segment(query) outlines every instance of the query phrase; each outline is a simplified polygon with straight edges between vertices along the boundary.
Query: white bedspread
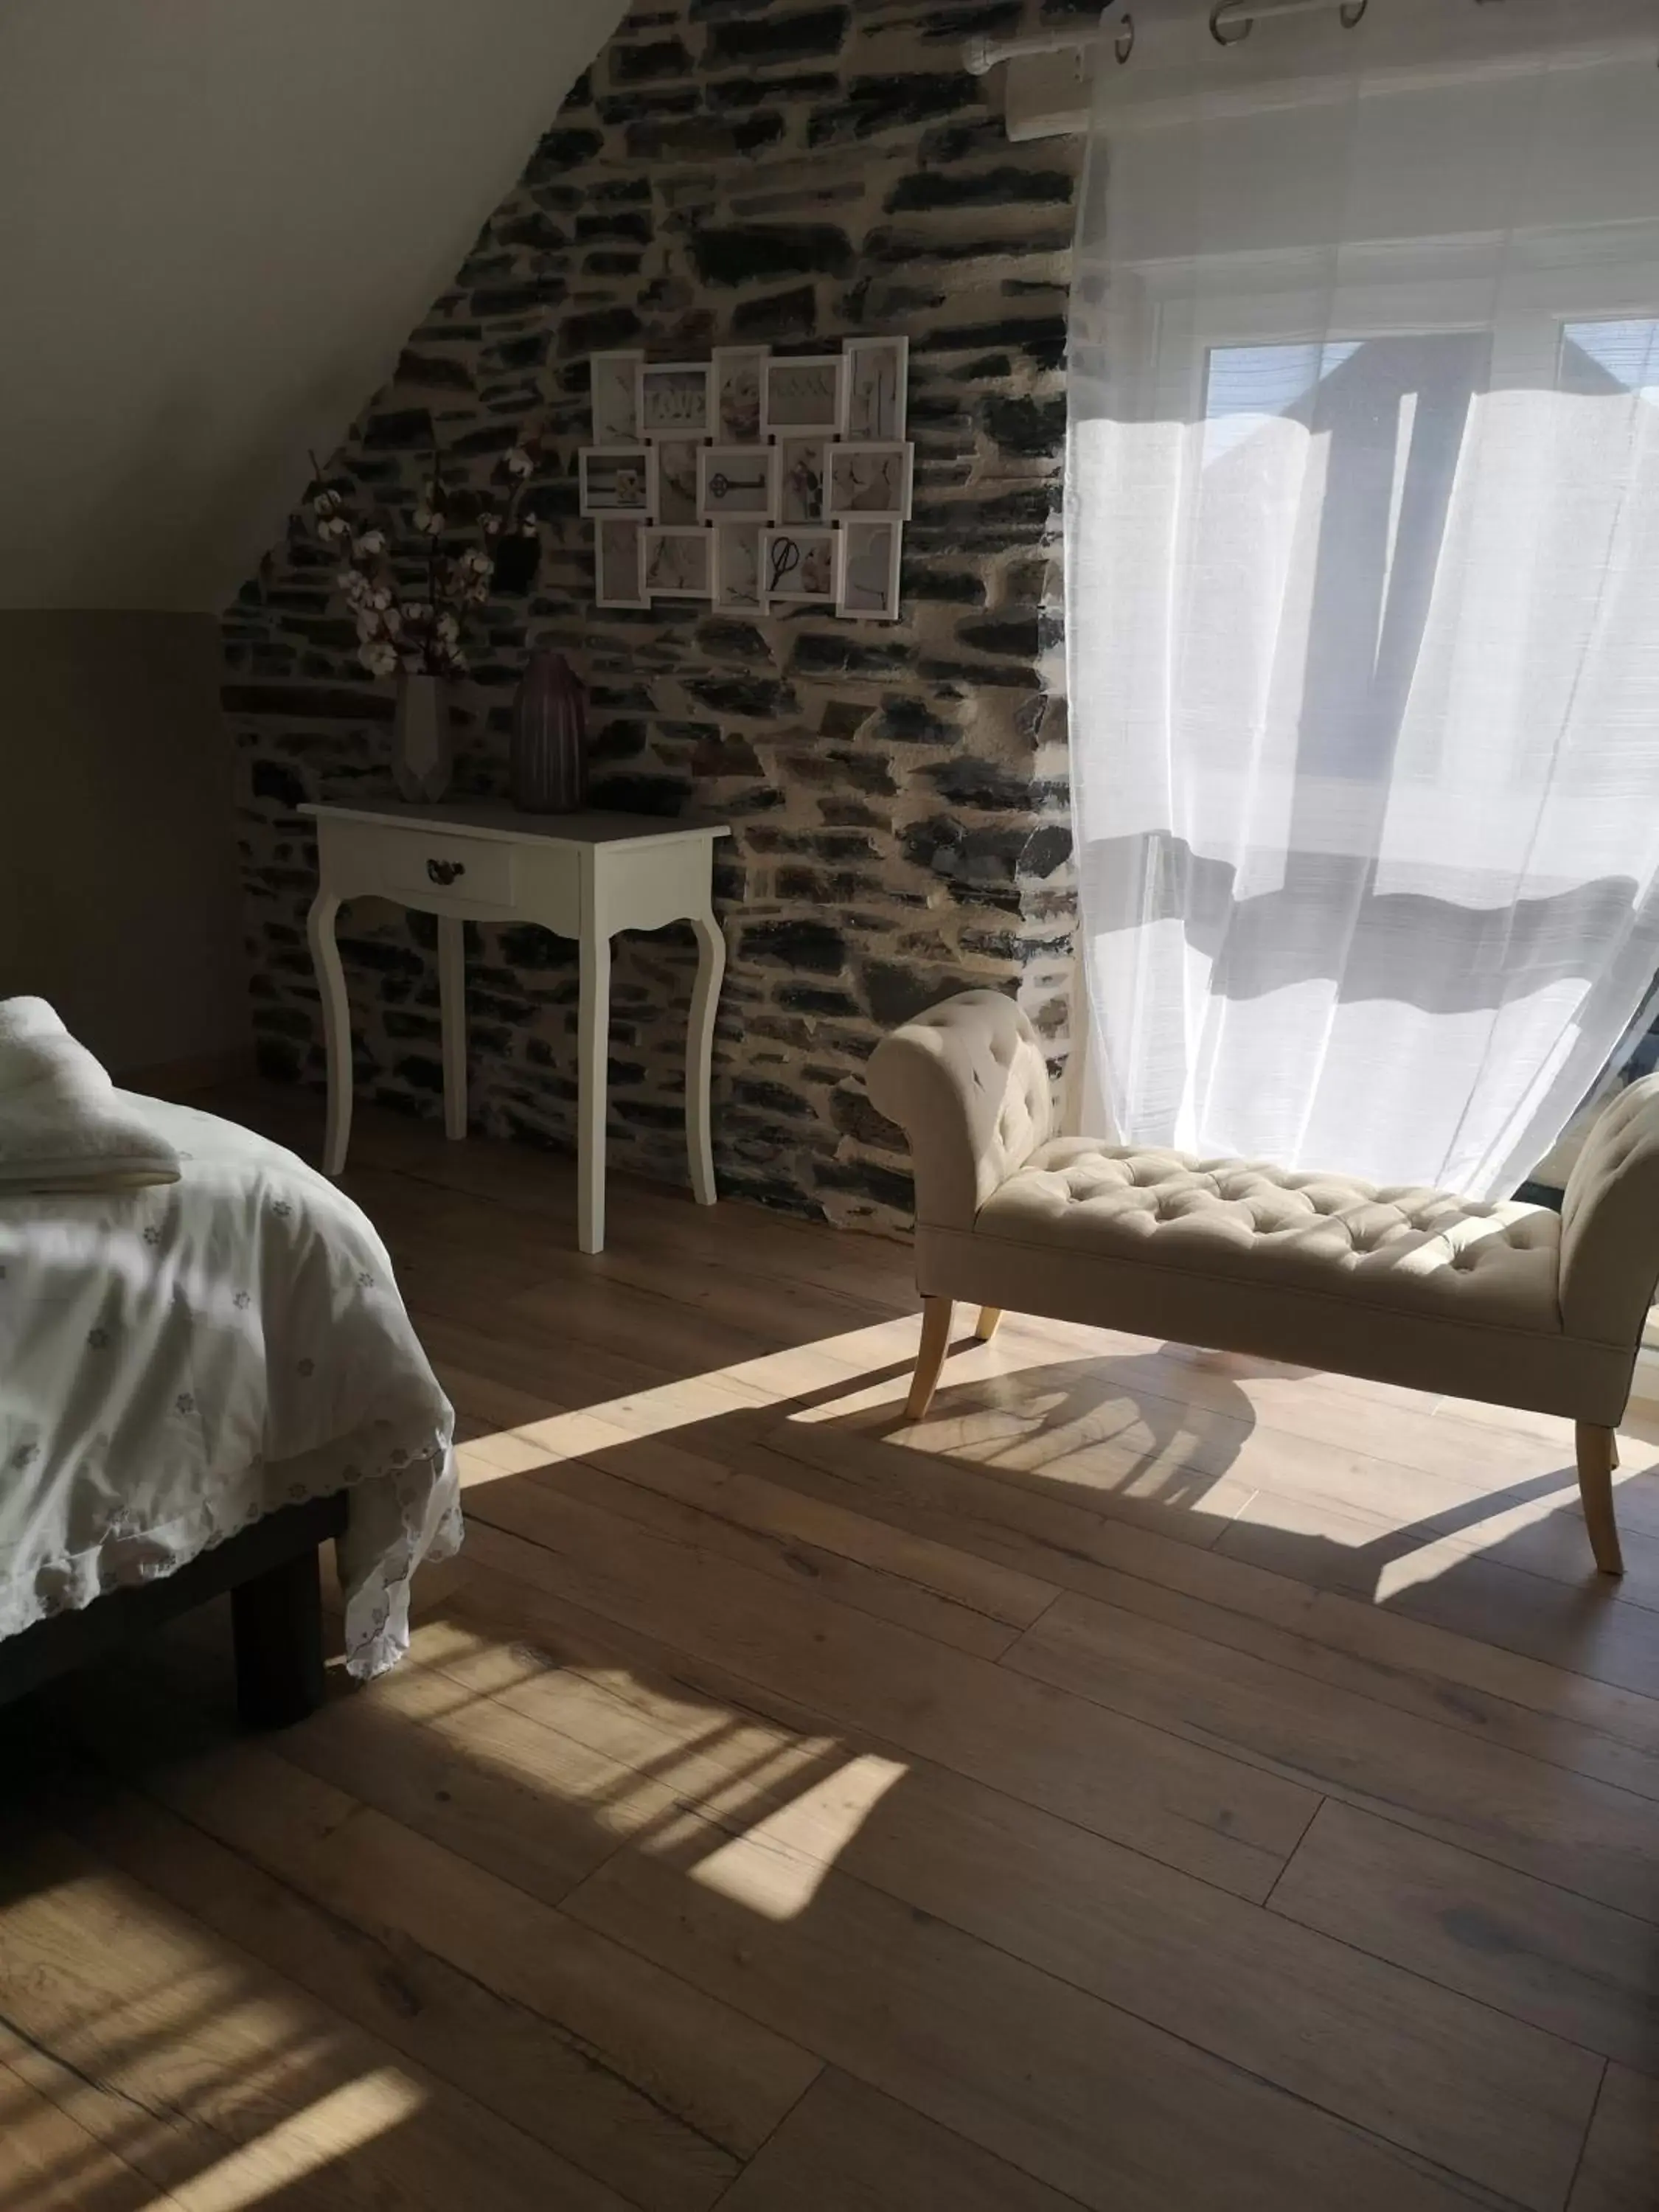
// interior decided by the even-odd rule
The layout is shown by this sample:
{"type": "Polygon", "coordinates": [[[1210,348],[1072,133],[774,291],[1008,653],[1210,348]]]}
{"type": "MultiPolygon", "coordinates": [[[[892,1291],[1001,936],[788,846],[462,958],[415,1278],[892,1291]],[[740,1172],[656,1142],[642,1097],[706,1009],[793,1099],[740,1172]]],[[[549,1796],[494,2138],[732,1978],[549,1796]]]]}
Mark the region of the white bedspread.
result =
{"type": "Polygon", "coordinates": [[[349,1669],[366,1676],[392,1664],[407,1646],[408,1578],[420,1559],[452,1553],[461,1534],[449,1408],[406,1316],[384,1248],[362,1211],[296,1156],[223,1120],[186,1108],[133,1098],[128,1103],[180,1153],[180,1181],[128,1192],[0,1197],[0,1638],[123,1585],[165,1574],[278,1506],[347,1488],[349,1521],[338,1547],[349,1669]]]}

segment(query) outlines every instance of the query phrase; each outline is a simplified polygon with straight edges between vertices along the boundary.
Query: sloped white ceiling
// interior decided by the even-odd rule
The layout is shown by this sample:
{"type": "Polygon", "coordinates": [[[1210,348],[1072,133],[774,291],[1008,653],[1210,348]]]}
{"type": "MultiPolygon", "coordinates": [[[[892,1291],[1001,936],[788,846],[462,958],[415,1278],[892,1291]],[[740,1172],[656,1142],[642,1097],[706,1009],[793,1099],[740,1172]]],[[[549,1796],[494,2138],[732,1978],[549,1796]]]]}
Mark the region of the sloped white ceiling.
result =
{"type": "Polygon", "coordinates": [[[446,284],[578,76],[619,21],[624,0],[2,0],[0,31],[0,607],[214,610],[250,574],[305,483],[308,445],[326,451],[394,362],[404,338],[446,284]]]}

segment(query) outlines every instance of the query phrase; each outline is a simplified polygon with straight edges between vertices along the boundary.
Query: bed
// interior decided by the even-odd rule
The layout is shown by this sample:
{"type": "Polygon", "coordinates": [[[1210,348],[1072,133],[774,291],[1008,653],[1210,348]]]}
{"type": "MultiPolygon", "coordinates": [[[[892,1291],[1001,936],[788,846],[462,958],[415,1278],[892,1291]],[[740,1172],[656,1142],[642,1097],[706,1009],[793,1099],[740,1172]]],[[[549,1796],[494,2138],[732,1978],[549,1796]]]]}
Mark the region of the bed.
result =
{"type": "Polygon", "coordinates": [[[420,1560],[453,1553],[461,1535],[449,1408],[406,1316],[385,1249],[364,1214],[326,1179],[287,1150],[204,1111],[112,1092],[112,1102],[178,1154],[177,1180],[137,1188],[0,1194],[0,1702],[203,1597],[231,1589],[243,1716],[265,1724],[297,1717],[321,1692],[318,1545],[336,1540],[349,1671],[364,1678],[392,1665],[407,1646],[410,1578],[420,1560]]]}

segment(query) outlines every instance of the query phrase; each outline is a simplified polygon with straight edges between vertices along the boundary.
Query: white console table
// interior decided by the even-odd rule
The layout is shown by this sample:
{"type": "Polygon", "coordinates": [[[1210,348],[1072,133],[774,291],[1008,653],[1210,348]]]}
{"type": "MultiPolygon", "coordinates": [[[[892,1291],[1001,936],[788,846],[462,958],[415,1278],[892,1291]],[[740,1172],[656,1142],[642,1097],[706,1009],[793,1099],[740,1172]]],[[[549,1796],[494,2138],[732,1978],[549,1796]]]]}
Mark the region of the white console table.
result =
{"type": "Polygon", "coordinates": [[[437,916],[446,1135],[463,1139],[467,1123],[464,921],[531,922],[580,943],[578,1161],[579,1245],[585,1253],[603,1249],[611,939],[617,931],[689,920],[698,939],[699,963],[690,1013],[685,1095],[690,1175],[697,1202],[714,1203],[709,1104],[712,1044],[726,947],[712,908],[712,848],[727,829],[617,814],[526,815],[501,805],[465,804],[362,807],[309,805],[301,810],[317,820],[319,887],[308,915],[308,934],[324,1008],[328,1087],[325,1171],[336,1177],[343,1170],[351,1121],[352,1070],[349,1004],[334,925],[343,900],[374,895],[437,916]]]}

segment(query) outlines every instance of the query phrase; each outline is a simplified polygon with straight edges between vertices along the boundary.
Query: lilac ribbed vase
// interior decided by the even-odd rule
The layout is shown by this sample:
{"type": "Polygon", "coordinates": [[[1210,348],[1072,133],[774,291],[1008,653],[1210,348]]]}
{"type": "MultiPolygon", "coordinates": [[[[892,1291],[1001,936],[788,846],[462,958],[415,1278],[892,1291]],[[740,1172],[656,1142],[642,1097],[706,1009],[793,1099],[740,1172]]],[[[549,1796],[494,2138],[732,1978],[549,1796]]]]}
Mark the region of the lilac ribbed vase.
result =
{"type": "Polygon", "coordinates": [[[586,794],[587,762],[585,692],[562,653],[547,651],[535,653],[526,671],[514,702],[509,757],[509,779],[514,805],[524,811],[538,813],[574,812],[584,807],[586,794]]]}

